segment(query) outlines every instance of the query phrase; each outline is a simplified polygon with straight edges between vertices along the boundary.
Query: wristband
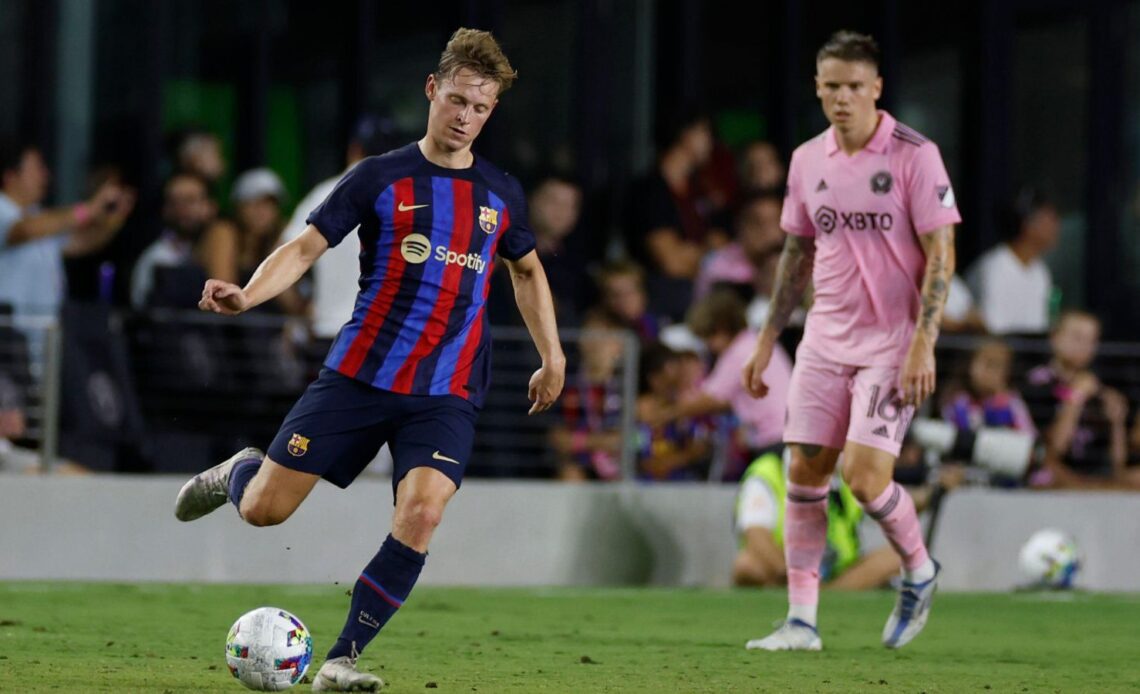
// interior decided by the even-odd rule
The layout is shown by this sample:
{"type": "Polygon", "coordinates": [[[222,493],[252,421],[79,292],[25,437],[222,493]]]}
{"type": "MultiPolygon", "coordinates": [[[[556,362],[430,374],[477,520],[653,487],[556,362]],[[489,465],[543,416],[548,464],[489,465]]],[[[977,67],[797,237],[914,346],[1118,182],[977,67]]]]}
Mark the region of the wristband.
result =
{"type": "Polygon", "coordinates": [[[78,226],[86,226],[91,219],[91,214],[90,207],[85,203],[79,203],[73,206],[73,216],[75,221],[78,226]]]}

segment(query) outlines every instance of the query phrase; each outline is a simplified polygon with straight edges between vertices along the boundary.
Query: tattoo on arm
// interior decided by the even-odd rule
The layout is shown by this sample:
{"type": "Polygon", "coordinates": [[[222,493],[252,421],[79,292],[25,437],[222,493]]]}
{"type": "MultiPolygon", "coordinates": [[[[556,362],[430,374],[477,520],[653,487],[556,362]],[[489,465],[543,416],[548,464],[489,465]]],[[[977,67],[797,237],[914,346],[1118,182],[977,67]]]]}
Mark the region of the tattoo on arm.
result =
{"type": "Polygon", "coordinates": [[[921,305],[917,328],[933,342],[937,339],[950,284],[955,268],[955,258],[953,226],[944,226],[933,232],[919,236],[920,242],[926,255],[926,266],[921,293],[921,305]]]}
{"type": "Polygon", "coordinates": [[[801,305],[807,287],[811,277],[815,253],[815,242],[813,238],[797,236],[789,234],[786,239],[779,262],[772,300],[765,329],[779,335],[786,326],[794,310],[801,305]]]}

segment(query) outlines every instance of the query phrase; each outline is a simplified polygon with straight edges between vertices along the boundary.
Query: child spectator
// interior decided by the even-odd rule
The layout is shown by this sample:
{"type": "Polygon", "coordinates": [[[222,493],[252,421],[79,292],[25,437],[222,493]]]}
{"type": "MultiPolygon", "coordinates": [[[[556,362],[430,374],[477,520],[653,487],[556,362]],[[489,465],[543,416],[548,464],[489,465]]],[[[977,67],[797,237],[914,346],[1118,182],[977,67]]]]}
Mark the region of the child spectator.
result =
{"type": "Polygon", "coordinates": [[[638,475],[640,479],[662,481],[695,480],[704,478],[712,450],[710,437],[711,427],[707,418],[680,418],[664,421],[658,414],[676,402],[681,384],[681,361],[678,354],[661,343],[652,343],[643,349],[640,362],[638,412],[638,475]]]}
{"type": "Polygon", "coordinates": [[[980,345],[973,353],[969,362],[966,380],[962,388],[948,399],[942,410],[943,418],[954,425],[960,430],[977,431],[984,427],[1010,428],[1032,434],[1036,431],[1027,407],[1018,392],[1009,387],[1012,350],[1001,340],[988,340],[980,345]]]}
{"type": "Polygon", "coordinates": [[[586,313],[579,342],[580,366],[578,373],[567,381],[561,400],[563,422],[550,430],[550,442],[558,457],[558,477],[566,481],[581,481],[589,479],[614,480],[620,478],[622,391],[618,370],[624,352],[623,323],[604,309],[595,308],[586,313]]]}
{"type": "Polygon", "coordinates": [[[1045,438],[1046,450],[1043,473],[1034,482],[1047,486],[1067,488],[1140,488],[1140,473],[1127,469],[1127,401],[1120,392],[1103,384],[1090,369],[1099,347],[1100,322],[1094,315],[1081,311],[1068,311],[1060,317],[1050,337],[1053,355],[1050,362],[1032,370],[1027,376],[1028,384],[1023,391],[1036,425],[1045,438]]]}
{"type": "Polygon", "coordinates": [[[620,261],[610,263],[602,267],[599,274],[598,281],[601,303],[603,308],[621,321],[623,327],[632,330],[644,342],[656,340],[660,329],[660,324],[657,318],[648,311],[648,296],[646,291],[644,270],[635,263],[627,261],[620,261]]]}

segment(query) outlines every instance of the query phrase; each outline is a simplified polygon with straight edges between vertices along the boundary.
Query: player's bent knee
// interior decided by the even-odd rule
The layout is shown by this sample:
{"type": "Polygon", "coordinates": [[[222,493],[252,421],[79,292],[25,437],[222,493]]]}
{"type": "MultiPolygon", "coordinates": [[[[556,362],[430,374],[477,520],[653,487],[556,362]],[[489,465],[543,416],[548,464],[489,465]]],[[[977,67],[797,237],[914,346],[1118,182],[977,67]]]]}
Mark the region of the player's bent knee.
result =
{"type": "Polygon", "coordinates": [[[240,515],[245,522],[256,527],[266,527],[280,524],[287,520],[292,513],[292,509],[283,509],[279,507],[275,507],[272,503],[256,498],[251,499],[247,496],[241,503],[240,515]]]}

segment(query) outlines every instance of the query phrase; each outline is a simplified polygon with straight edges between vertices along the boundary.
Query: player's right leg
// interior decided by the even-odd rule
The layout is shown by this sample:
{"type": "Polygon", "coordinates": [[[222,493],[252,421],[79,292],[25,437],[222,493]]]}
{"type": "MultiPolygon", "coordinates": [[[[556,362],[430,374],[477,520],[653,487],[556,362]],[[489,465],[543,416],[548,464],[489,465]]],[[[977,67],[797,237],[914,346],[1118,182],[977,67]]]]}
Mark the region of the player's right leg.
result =
{"type": "Polygon", "coordinates": [[[840,453],[840,449],[811,444],[791,443],[792,461],[789,469],[784,522],[784,545],[788,587],[789,609],[784,624],[767,637],[748,641],[746,648],[752,650],[819,650],[823,646],[816,627],[820,579],[820,568],[826,548],[827,520],[827,507],[831,476],[840,453]]]}
{"type": "Polygon", "coordinates": [[[274,462],[256,448],[246,448],[222,463],[196,475],[183,486],[176,501],[175,514],[180,521],[191,521],[208,514],[230,501],[237,507],[242,518],[252,525],[263,526],[279,524],[288,518],[308,495],[318,479],[319,475],[293,470],[274,462]]]}
{"type": "Polygon", "coordinates": [[[789,389],[787,419],[783,439],[789,443],[791,458],[786,492],[784,526],[784,545],[787,573],[789,608],[784,625],[769,637],[748,641],[746,648],[765,650],[818,650],[821,646],[816,628],[821,563],[826,546],[827,518],[827,500],[832,472],[845,441],[850,411],[849,386],[855,369],[829,361],[802,343],[798,350],[789,389]]]}

